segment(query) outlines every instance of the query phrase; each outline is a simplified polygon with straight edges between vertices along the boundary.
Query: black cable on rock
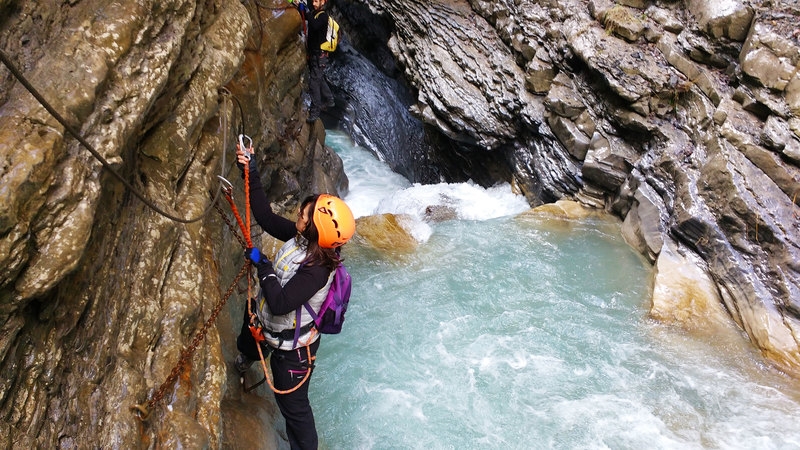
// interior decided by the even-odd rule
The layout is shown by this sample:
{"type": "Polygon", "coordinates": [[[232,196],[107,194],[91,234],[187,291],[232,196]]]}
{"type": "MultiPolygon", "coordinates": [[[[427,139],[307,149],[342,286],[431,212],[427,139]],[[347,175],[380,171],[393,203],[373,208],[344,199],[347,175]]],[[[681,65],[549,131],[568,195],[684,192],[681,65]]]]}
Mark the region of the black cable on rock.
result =
{"type": "Polygon", "coordinates": [[[206,217],[220,197],[222,188],[218,187],[216,195],[211,203],[199,216],[189,219],[185,219],[165,211],[156,205],[139,191],[127,180],[113,168],[97,150],[82,137],[78,131],[74,129],[30,83],[7,56],[4,51],[0,49],[0,61],[8,68],[11,73],[34,97],[64,128],[67,132],[77,139],[103,166],[107,170],[115,177],[134,195],[155,212],[173,221],[186,224],[196,222],[206,217]]]}

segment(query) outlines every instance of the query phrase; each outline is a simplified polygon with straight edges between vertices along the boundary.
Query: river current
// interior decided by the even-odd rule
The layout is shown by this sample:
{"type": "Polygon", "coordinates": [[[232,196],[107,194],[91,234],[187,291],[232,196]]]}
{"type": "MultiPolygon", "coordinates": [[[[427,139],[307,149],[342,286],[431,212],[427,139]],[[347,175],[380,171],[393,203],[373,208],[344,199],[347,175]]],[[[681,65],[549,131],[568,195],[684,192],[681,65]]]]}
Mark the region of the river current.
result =
{"type": "Polygon", "coordinates": [[[647,315],[653,268],[622,240],[619,221],[608,219],[565,220],[526,214],[530,207],[505,184],[487,190],[470,183],[414,186],[340,132],[328,131],[327,142],[342,158],[351,189],[345,198],[357,217],[386,212],[407,214],[414,219],[407,226],[420,243],[414,253],[398,257],[350,244],[344,254],[353,280],[353,291],[342,334],[323,336],[310,393],[322,449],[800,449],[800,384],[770,368],[743,342],[696,336],[650,320],[647,315]],[[434,204],[453,209],[458,218],[437,223],[423,222],[425,207],[434,204]]]}

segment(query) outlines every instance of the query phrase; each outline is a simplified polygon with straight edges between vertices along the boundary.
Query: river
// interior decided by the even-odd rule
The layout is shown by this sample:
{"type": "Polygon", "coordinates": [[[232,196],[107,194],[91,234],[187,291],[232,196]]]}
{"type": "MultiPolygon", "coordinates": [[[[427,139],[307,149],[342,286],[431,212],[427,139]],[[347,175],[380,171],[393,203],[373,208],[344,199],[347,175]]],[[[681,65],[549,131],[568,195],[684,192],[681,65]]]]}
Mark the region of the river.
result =
{"type": "Polygon", "coordinates": [[[647,316],[653,268],[622,240],[619,221],[608,219],[564,220],[527,213],[528,205],[506,185],[486,190],[470,183],[414,186],[340,132],[328,131],[327,143],[341,156],[352,188],[345,198],[357,217],[383,212],[404,213],[414,218],[408,227],[420,243],[414,253],[400,258],[353,245],[344,252],[354,285],[343,333],[323,336],[310,393],[322,449],[800,449],[800,391],[798,383],[770,368],[741,340],[720,340],[696,336],[651,320],[647,316]],[[459,217],[433,224],[423,221],[425,207],[433,203],[453,209],[459,217]]]}

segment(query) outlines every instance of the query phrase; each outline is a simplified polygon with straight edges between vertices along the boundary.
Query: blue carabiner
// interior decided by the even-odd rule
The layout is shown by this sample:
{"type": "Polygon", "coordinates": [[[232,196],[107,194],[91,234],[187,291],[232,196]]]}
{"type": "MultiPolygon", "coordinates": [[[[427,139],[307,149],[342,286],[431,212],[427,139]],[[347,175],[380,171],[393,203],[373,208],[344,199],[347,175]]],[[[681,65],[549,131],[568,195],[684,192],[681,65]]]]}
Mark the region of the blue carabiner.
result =
{"type": "Polygon", "coordinates": [[[248,136],[240,133],[239,138],[239,147],[243,150],[245,158],[249,161],[250,159],[253,146],[253,140],[248,136]],[[244,146],[244,141],[245,137],[249,142],[249,146],[244,146]]]}

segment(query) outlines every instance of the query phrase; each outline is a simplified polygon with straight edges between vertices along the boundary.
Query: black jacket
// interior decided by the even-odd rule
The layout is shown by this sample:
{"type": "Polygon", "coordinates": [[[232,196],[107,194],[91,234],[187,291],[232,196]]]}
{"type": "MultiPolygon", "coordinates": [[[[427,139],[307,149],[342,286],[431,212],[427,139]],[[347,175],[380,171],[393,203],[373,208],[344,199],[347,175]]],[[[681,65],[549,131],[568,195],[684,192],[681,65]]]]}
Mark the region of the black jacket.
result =
{"type": "MultiPolygon", "coordinates": [[[[305,265],[282,287],[276,277],[268,276],[275,273],[271,262],[257,264],[258,274],[262,291],[272,314],[277,315],[283,315],[293,311],[302,306],[306,302],[318,291],[327,284],[330,272],[326,267],[319,265],[305,265]]],[[[294,237],[297,233],[295,222],[278,215],[273,212],[267,198],[257,170],[251,170],[249,175],[250,185],[250,199],[252,214],[256,221],[263,230],[277,239],[287,241],[294,237]]]]}
{"type": "Polygon", "coordinates": [[[309,55],[318,56],[322,53],[321,46],[325,41],[328,25],[329,16],[326,10],[323,8],[318,11],[312,11],[308,18],[307,51],[309,55]]]}

